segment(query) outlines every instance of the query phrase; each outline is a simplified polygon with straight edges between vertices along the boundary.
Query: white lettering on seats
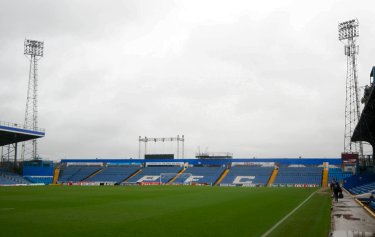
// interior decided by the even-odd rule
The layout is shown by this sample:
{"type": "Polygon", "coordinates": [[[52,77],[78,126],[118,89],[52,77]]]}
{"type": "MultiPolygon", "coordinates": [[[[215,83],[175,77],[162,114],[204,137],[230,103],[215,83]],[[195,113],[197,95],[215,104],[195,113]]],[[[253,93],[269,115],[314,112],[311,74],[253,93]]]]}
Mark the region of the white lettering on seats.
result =
{"type": "Polygon", "coordinates": [[[159,180],[160,178],[160,176],[143,176],[142,178],[137,181],[138,182],[154,182],[159,180]]]}
{"type": "Polygon", "coordinates": [[[203,176],[189,176],[184,182],[187,183],[200,181],[199,180],[205,177],[203,176]]]}
{"type": "Polygon", "coordinates": [[[255,176],[237,176],[233,182],[233,184],[251,184],[253,179],[255,179],[255,176]]]}

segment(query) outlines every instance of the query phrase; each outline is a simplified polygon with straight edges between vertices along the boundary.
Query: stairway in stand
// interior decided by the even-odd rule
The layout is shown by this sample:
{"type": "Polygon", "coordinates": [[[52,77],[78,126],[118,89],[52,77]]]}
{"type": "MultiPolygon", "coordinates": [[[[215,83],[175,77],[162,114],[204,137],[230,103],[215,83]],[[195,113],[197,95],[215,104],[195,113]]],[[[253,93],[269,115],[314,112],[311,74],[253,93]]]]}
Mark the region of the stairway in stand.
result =
{"type": "Polygon", "coordinates": [[[226,168],[218,179],[215,183],[214,186],[219,186],[223,179],[226,177],[230,170],[229,168],[226,168]]]}
{"type": "Polygon", "coordinates": [[[167,184],[172,184],[181,174],[185,172],[185,170],[187,169],[183,168],[177,173],[177,175],[170,180],[169,180],[167,184]]]}
{"type": "Polygon", "coordinates": [[[61,168],[57,167],[54,169],[54,173],[53,180],[52,184],[57,184],[58,179],[59,177],[60,169],[61,168]]]}
{"type": "Polygon", "coordinates": [[[267,188],[268,187],[272,186],[277,176],[278,172],[278,168],[276,167],[275,167],[271,175],[267,184],[267,188]]]}
{"type": "Polygon", "coordinates": [[[328,187],[328,168],[324,168],[323,170],[322,177],[322,187],[328,187]]]}

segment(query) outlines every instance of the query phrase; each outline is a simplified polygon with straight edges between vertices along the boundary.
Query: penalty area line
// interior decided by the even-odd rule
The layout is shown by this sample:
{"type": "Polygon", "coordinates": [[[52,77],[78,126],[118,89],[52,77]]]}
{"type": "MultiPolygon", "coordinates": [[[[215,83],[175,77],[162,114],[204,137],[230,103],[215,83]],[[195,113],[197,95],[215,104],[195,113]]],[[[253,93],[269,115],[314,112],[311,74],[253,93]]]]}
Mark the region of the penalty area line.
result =
{"type": "Polygon", "coordinates": [[[294,213],[310,199],[318,190],[315,191],[301,203],[295,208],[285,216],[273,226],[266,232],[260,237],[265,237],[267,236],[274,230],[283,222],[294,213]]]}

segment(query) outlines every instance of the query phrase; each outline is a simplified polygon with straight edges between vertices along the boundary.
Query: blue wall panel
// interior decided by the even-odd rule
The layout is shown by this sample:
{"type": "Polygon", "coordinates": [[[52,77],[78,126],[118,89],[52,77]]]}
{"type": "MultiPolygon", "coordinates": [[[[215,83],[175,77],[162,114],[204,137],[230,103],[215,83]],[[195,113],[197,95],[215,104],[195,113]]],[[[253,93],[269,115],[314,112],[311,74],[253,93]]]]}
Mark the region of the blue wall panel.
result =
{"type": "Polygon", "coordinates": [[[54,167],[24,167],[23,170],[23,176],[53,176],[54,169],[52,168],[54,167]]]}

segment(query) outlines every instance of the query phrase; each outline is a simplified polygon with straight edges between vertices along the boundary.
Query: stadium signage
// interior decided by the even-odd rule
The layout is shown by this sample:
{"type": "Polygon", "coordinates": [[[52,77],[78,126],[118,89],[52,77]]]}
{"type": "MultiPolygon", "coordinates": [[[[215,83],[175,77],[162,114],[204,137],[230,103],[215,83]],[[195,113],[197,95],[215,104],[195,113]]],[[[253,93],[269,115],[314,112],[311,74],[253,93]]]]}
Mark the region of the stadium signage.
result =
{"type": "Polygon", "coordinates": [[[103,166],[103,162],[69,162],[68,161],[67,166],[103,166]]]}
{"type": "Polygon", "coordinates": [[[184,164],[184,162],[146,162],[146,166],[183,166],[184,164]]]}
{"type": "Polygon", "coordinates": [[[160,182],[140,182],[139,185],[142,186],[153,186],[160,185],[160,182]]]}
{"type": "Polygon", "coordinates": [[[275,162],[232,162],[232,166],[258,166],[267,167],[271,167],[275,165],[275,162]]]}

